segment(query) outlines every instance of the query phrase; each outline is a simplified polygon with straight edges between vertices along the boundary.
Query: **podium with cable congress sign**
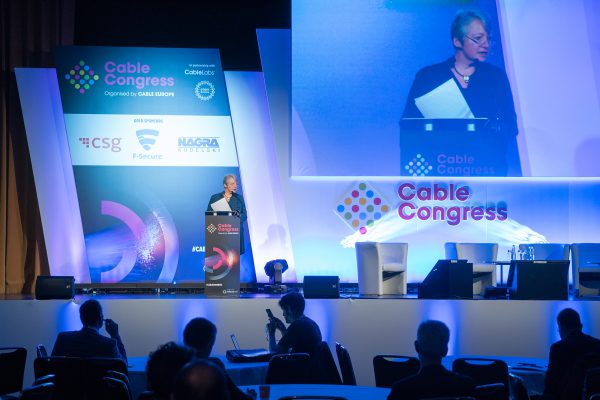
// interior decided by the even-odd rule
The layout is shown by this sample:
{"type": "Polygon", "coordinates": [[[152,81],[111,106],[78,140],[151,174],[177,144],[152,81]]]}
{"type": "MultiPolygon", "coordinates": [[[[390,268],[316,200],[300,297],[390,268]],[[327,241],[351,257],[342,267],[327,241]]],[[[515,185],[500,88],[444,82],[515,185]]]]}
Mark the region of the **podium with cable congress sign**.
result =
{"type": "Polygon", "coordinates": [[[205,226],[206,231],[204,271],[205,275],[205,294],[209,296],[222,297],[238,297],[240,293],[240,227],[241,221],[239,216],[230,211],[206,211],[205,216],[205,226]]]}

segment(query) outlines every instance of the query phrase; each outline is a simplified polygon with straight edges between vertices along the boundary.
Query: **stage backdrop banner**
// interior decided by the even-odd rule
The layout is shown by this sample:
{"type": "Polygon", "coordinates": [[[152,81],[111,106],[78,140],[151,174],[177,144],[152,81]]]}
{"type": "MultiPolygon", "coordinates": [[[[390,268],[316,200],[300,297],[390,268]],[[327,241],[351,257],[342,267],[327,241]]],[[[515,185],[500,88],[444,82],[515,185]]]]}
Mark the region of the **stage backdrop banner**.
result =
{"type": "MultiPolygon", "coordinates": [[[[82,219],[91,283],[143,282],[175,283],[204,281],[204,215],[210,195],[222,190],[222,179],[225,174],[240,174],[225,82],[218,49],[179,49],[87,47],[71,46],[56,49],[57,72],[73,169],[82,219]]],[[[246,263],[252,264],[252,257],[244,257],[246,263]]],[[[253,265],[246,265],[247,269],[253,271],[253,265]]]]}

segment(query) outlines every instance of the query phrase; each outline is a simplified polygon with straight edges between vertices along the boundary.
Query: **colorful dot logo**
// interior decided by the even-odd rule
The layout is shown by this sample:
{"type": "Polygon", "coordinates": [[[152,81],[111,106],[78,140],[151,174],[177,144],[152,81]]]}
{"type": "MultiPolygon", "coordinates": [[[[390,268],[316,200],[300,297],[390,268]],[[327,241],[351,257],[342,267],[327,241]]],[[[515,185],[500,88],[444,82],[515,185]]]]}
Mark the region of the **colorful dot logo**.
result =
{"type": "Polygon", "coordinates": [[[94,70],[82,60],[72,67],[68,73],[64,77],[79,93],[83,94],[96,84],[99,79],[100,78],[98,74],[95,74],[94,70]]]}
{"type": "Polygon", "coordinates": [[[212,224],[210,224],[206,229],[212,234],[218,229],[212,224]]]}
{"type": "Polygon", "coordinates": [[[404,167],[408,174],[414,176],[426,176],[431,172],[433,168],[425,158],[421,154],[417,154],[412,160],[407,163],[404,167]]]}
{"type": "Polygon", "coordinates": [[[345,195],[341,199],[338,203],[336,210],[337,214],[352,228],[360,231],[361,234],[366,234],[368,230],[374,226],[376,222],[382,218],[390,209],[388,202],[374,189],[369,187],[368,183],[360,182],[345,195]]]}

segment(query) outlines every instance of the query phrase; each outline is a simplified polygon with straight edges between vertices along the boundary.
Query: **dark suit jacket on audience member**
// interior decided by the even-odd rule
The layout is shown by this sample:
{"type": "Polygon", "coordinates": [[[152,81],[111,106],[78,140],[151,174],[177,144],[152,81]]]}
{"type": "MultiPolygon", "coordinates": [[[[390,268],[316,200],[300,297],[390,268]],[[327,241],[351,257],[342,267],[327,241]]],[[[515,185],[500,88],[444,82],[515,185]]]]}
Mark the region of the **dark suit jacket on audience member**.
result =
{"type": "Polygon", "coordinates": [[[78,331],[59,332],[51,356],[88,357],[97,357],[120,358],[127,362],[126,354],[124,346],[120,338],[110,338],[102,335],[94,329],[85,327],[78,331]]]}
{"type": "Polygon", "coordinates": [[[544,399],[572,399],[581,398],[581,393],[582,387],[576,387],[580,385],[568,385],[569,381],[577,371],[576,365],[585,355],[600,352],[600,340],[578,331],[571,333],[564,339],[554,343],[550,349],[549,364],[545,379],[544,399]]]}
{"type": "Polygon", "coordinates": [[[476,396],[475,382],[471,378],[451,372],[441,365],[431,365],[422,368],[417,374],[406,378],[399,381],[394,384],[387,400],[405,400],[420,399],[430,397],[459,396],[476,396]]]}
{"type": "Polygon", "coordinates": [[[228,388],[230,396],[230,400],[252,400],[252,397],[247,395],[233,382],[231,378],[228,374],[225,368],[224,364],[219,358],[213,357],[209,357],[208,360],[216,364],[225,372],[227,388],[228,388]]]}

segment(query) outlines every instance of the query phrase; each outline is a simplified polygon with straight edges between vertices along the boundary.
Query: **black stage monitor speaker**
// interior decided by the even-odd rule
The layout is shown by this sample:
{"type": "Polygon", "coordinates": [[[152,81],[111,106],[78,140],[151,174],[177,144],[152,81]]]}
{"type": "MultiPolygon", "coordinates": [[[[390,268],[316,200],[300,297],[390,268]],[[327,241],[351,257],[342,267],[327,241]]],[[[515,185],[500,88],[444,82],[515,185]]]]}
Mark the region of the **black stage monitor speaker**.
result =
{"type": "Polygon", "coordinates": [[[303,284],[304,294],[304,298],[338,298],[340,285],[338,276],[305,276],[303,284]]]}
{"type": "Polygon", "coordinates": [[[528,300],[568,300],[568,272],[570,260],[560,260],[552,261],[548,260],[530,261],[524,261],[518,260],[511,263],[511,268],[514,272],[511,288],[511,299],[528,300]]]}
{"type": "Polygon", "coordinates": [[[463,260],[439,260],[427,276],[419,286],[418,294],[418,298],[423,299],[473,299],[473,264],[463,260]]]}
{"type": "Polygon", "coordinates": [[[75,281],[73,276],[37,276],[35,293],[36,299],[42,300],[49,299],[70,299],[74,297],[75,291],[75,281]]]}

